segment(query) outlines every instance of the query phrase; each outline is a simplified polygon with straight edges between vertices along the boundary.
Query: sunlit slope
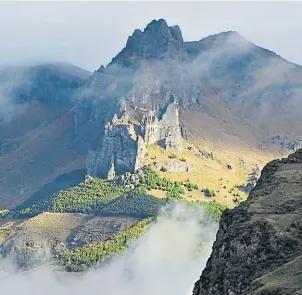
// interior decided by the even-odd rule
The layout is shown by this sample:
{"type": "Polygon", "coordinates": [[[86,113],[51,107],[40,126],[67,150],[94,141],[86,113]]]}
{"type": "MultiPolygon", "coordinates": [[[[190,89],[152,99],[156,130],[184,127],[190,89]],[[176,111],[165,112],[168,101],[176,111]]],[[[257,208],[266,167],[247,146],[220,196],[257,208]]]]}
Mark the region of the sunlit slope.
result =
{"type": "MultiPolygon", "coordinates": [[[[166,151],[156,144],[148,148],[148,154],[147,158],[149,163],[161,167],[165,167],[172,162],[181,162],[194,165],[192,171],[174,172],[164,171],[159,171],[160,175],[176,181],[188,181],[192,184],[196,184],[199,188],[190,190],[185,189],[185,198],[192,200],[206,201],[207,200],[213,200],[231,207],[235,204],[234,200],[238,193],[242,200],[248,195],[239,188],[245,186],[252,182],[258,176],[259,170],[271,159],[272,154],[264,152],[258,149],[254,149],[246,147],[241,148],[229,146],[222,147],[210,142],[202,142],[194,145],[185,141],[185,146],[182,152],[172,151],[174,150],[166,151]],[[202,191],[207,189],[215,191],[215,197],[208,196],[202,191]]],[[[161,198],[163,197],[161,192],[152,191],[151,193],[161,198]]]]}

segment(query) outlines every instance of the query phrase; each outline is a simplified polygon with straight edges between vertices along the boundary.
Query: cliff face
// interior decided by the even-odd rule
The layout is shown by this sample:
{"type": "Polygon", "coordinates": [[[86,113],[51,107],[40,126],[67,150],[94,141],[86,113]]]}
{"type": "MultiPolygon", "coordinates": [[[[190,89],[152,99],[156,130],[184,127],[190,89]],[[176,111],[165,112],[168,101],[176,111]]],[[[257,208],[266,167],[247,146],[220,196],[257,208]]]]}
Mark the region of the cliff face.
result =
{"type": "Polygon", "coordinates": [[[158,143],[167,149],[169,148],[173,148],[178,150],[182,149],[182,142],[180,126],[179,119],[179,112],[177,103],[173,102],[172,104],[169,104],[166,110],[161,119],[159,119],[155,113],[151,111],[148,115],[144,117],[142,124],[143,135],[146,145],[158,143]]]}
{"type": "Polygon", "coordinates": [[[302,294],[302,167],[302,150],[300,149],[285,159],[272,161],[264,168],[257,184],[250,194],[248,200],[232,210],[226,210],[222,217],[212,253],[202,274],[193,291],[194,295],[204,295],[271,294],[302,294]]]}
{"type": "Polygon", "coordinates": [[[211,137],[216,134],[219,142],[223,137],[232,144],[231,135],[254,146],[269,144],[287,150],[290,145],[284,145],[283,133],[288,135],[287,142],[298,142],[296,137],[301,133],[299,125],[295,123],[300,117],[299,109],[300,100],[293,97],[299,81],[302,76],[302,68],[289,63],[270,51],[252,44],[235,32],[224,32],[193,42],[184,42],[179,26],[169,27],[164,19],[151,21],[143,31],[137,29],[128,39],[125,47],[106,67],[101,66],[86,82],[79,92],[76,106],[75,125],[76,134],[89,143],[89,155],[87,159],[88,174],[95,176],[108,177],[109,170],[111,176],[125,172],[133,172],[135,168],[142,166],[143,144],[138,144],[138,138],[143,139],[144,145],[159,144],[165,148],[182,149],[181,124],[184,130],[193,129],[191,138],[211,137]],[[126,113],[129,120],[123,125],[117,125],[111,121],[115,114],[120,118],[126,113]],[[266,79],[268,72],[280,72],[280,77],[266,79]],[[274,136],[282,138],[281,142],[270,142],[274,136]],[[284,107],[290,99],[296,103],[284,107]],[[276,96],[280,99],[280,103],[275,101],[276,96]],[[183,116],[179,117],[179,108],[183,116]],[[132,120],[138,122],[133,125],[132,120]],[[278,122],[273,121],[278,117],[278,122]]]}
{"type": "Polygon", "coordinates": [[[105,133],[100,145],[100,149],[96,151],[91,150],[88,154],[87,161],[87,172],[89,175],[111,179],[118,174],[123,174],[126,172],[133,172],[135,171],[144,165],[144,158],[146,151],[144,142],[140,136],[135,133],[134,126],[130,124],[124,123],[114,124],[116,123],[109,123],[106,127],[105,133]]]}
{"type": "Polygon", "coordinates": [[[117,114],[114,115],[113,119],[105,124],[105,131],[96,149],[89,151],[87,159],[87,171],[89,175],[97,177],[103,177],[111,179],[116,175],[120,175],[129,172],[133,172],[145,165],[146,146],[157,143],[161,145],[166,149],[173,148],[178,150],[182,148],[182,141],[179,120],[178,106],[176,101],[168,105],[160,119],[156,111],[149,111],[143,118],[141,122],[135,122],[131,119],[127,110],[125,110],[121,118],[118,118],[117,114]]]}

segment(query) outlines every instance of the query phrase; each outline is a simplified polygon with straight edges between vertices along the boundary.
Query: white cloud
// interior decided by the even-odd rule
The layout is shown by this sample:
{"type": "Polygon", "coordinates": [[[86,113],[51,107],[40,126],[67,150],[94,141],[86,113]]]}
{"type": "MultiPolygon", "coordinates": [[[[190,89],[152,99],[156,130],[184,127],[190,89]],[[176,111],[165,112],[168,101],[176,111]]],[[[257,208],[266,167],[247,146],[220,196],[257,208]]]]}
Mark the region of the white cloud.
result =
{"type": "Polygon", "coordinates": [[[0,276],[1,291],[7,295],[13,295],[17,294],[30,295],[42,294],[47,295],[80,295],[84,294],[99,295],[114,295],[118,294],[131,295],[165,295],[169,294],[180,295],[191,294],[195,282],[199,277],[209,257],[218,226],[207,221],[202,208],[191,208],[181,204],[164,208],[159,220],[151,226],[147,233],[135,242],[128,252],[116,258],[106,267],[91,271],[83,276],[67,274],[63,275],[55,273],[48,268],[39,268],[31,272],[20,274],[11,273],[0,276]],[[203,240],[203,247],[201,251],[196,251],[199,240],[203,240]]]}

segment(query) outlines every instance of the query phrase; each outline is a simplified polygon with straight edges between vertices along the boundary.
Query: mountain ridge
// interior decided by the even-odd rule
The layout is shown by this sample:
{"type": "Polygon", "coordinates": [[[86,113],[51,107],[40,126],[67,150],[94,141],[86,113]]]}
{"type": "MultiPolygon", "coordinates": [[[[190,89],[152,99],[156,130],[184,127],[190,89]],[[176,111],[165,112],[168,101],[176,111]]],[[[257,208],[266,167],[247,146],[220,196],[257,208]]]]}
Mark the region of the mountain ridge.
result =
{"type": "Polygon", "coordinates": [[[193,294],[222,295],[256,294],[260,295],[269,294],[298,294],[302,291],[301,268],[301,212],[302,208],[301,195],[302,148],[287,158],[272,161],[265,166],[255,187],[251,192],[246,202],[241,204],[233,210],[227,210],[223,213],[211,256],[208,261],[199,281],[196,282],[193,294]]]}
{"type": "MultiPolygon", "coordinates": [[[[13,162],[15,166],[29,171],[33,168],[39,171],[37,154],[45,161],[49,162],[41,148],[45,146],[46,138],[43,133],[47,134],[48,155],[54,164],[47,173],[52,175],[51,180],[45,175],[41,181],[41,187],[56,179],[59,175],[94,167],[93,171],[104,171],[93,176],[106,176],[113,169],[114,174],[125,172],[133,172],[135,165],[124,165],[121,158],[130,159],[139,154],[139,162],[143,164],[148,151],[139,153],[138,142],[142,138],[147,149],[153,144],[171,143],[166,146],[178,146],[170,142],[178,142],[182,136],[186,141],[185,148],[191,143],[196,145],[196,150],[215,151],[217,156],[213,163],[214,168],[224,170],[228,163],[219,159],[223,150],[228,150],[229,161],[236,163],[238,174],[237,182],[246,181],[246,170],[261,162],[260,166],[269,159],[299,148],[302,142],[299,120],[300,96],[302,71],[265,49],[252,45],[237,33],[231,31],[218,34],[193,42],[184,42],[179,27],[171,27],[163,20],[153,20],[143,31],[137,30],[129,37],[125,47],[106,67],[102,66],[91,75],[80,72],[80,80],[75,81],[70,67],[66,67],[67,81],[76,86],[72,89],[56,88],[51,79],[36,80],[34,87],[39,95],[29,95],[33,100],[28,110],[17,116],[8,125],[2,124],[3,136],[1,145],[3,149],[1,177],[4,189],[19,186],[14,181],[20,181],[6,163],[13,162]],[[161,125],[161,118],[169,106],[173,105],[172,101],[176,101],[178,109],[161,125]],[[244,162],[250,162],[242,174],[239,168],[242,159],[232,151],[241,149],[247,158],[244,162]],[[65,106],[56,105],[59,97],[68,102],[65,106]],[[22,122],[25,118],[31,118],[27,130],[22,122]],[[45,106],[47,100],[54,101],[54,106],[45,106]],[[24,144],[29,139],[36,144],[24,144]],[[117,155],[121,150],[125,154],[121,157],[117,155]],[[150,141],[146,137],[158,139],[150,141]],[[12,157],[21,161],[12,161],[12,157]],[[38,117],[39,111],[44,116],[38,117]],[[37,123],[44,128],[38,128],[37,123]],[[268,157],[263,150],[267,150],[268,157]]],[[[15,197],[23,200],[40,189],[39,184],[30,179],[15,197]]],[[[9,206],[9,192],[3,192],[9,206]]],[[[209,164],[200,164],[198,169],[205,169],[209,164]]],[[[192,156],[185,149],[182,155],[192,156]]],[[[181,179],[190,176],[184,172],[181,179]]],[[[166,156],[174,151],[166,151],[166,156]]],[[[60,75],[54,78],[61,81],[60,75]]],[[[196,180],[202,180],[196,176],[196,180]]]]}

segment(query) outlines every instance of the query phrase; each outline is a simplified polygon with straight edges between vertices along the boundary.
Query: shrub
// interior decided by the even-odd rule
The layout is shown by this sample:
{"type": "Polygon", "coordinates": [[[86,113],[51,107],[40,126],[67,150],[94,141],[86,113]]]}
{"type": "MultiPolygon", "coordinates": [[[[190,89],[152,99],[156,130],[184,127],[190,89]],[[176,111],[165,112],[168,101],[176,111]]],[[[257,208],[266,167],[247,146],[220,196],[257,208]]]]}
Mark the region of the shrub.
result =
{"type": "Polygon", "coordinates": [[[147,190],[153,189],[157,189],[162,190],[167,192],[167,196],[170,198],[174,198],[178,199],[181,198],[184,193],[184,190],[181,183],[182,182],[172,181],[164,177],[162,177],[155,171],[154,171],[150,165],[146,166],[142,169],[143,173],[139,175],[140,179],[139,187],[141,185],[145,186],[147,190]]]}
{"type": "Polygon", "coordinates": [[[161,169],[162,172],[166,172],[167,170],[168,169],[164,166],[162,166],[161,169]]]}
{"type": "Polygon", "coordinates": [[[150,218],[147,218],[138,223],[127,230],[119,233],[115,235],[109,239],[103,242],[95,242],[83,247],[67,250],[60,252],[58,256],[59,261],[65,266],[68,271],[81,271],[90,266],[94,265],[99,261],[108,258],[117,253],[124,251],[128,242],[137,238],[143,234],[147,230],[149,223],[154,219],[150,218]]]}
{"type": "Polygon", "coordinates": [[[5,217],[9,214],[9,210],[5,209],[4,210],[0,210],[0,218],[4,218],[5,217]]]}
{"type": "Polygon", "coordinates": [[[201,203],[205,210],[213,219],[218,221],[220,218],[223,211],[227,209],[227,206],[222,204],[217,203],[214,199],[213,201],[207,202],[201,202],[201,203]]]}
{"type": "MultiPolygon", "coordinates": [[[[90,183],[81,183],[80,185],[64,190],[62,190],[46,201],[41,201],[36,203],[30,207],[21,208],[18,212],[19,216],[25,216],[29,217],[37,215],[44,211],[55,212],[97,214],[104,211],[109,203],[116,204],[122,204],[128,196],[137,197],[126,202],[131,208],[135,208],[135,215],[140,210],[144,210],[141,208],[149,202],[145,202],[147,195],[147,191],[153,189],[164,190],[167,194],[168,198],[180,199],[185,192],[181,183],[176,181],[172,181],[164,177],[162,177],[149,165],[142,168],[142,173],[139,174],[139,181],[136,188],[132,188],[128,186],[123,186],[119,185],[114,181],[94,178],[90,183]],[[112,202],[120,198],[120,202],[112,202]]],[[[128,208],[116,208],[114,209],[120,212],[124,212],[128,208]]]]}
{"type": "Polygon", "coordinates": [[[145,195],[147,194],[147,190],[145,186],[141,186],[137,187],[133,192],[132,195],[136,196],[140,196],[145,195]]]}
{"type": "Polygon", "coordinates": [[[205,191],[204,192],[205,196],[210,197],[214,197],[216,195],[214,190],[212,189],[207,188],[203,190],[205,191]]]}
{"type": "Polygon", "coordinates": [[[81,183],[80,185],[64,190],[62,190],[56,194],[49,200],[37,203],[30,207],[24,208],[19,211],[19,215],[29,216],[27,217],[33,216],[45,211],[54,212],[81,213],[90,214],[99,211],[100,207],[109,202],[130,191],[130,187],[120,186],[113,181],[102,179],[98,179],[94,178],[91,183],[81,183]]]}
{"type": "Polygon", "coordinates": [[[176,154],[171,154],[167,156],[171,159],[173,159],[177,158],[177,155],[176,154]]]}
{"type": "Polygon", "coordinates": [[[188,182],[184,183],[184,186],[189,190],[187,191],[192,191],[193,189],[198,190],[199,189],[197,185],[195,184],[193,184],[187,181],[188,182]]]}

